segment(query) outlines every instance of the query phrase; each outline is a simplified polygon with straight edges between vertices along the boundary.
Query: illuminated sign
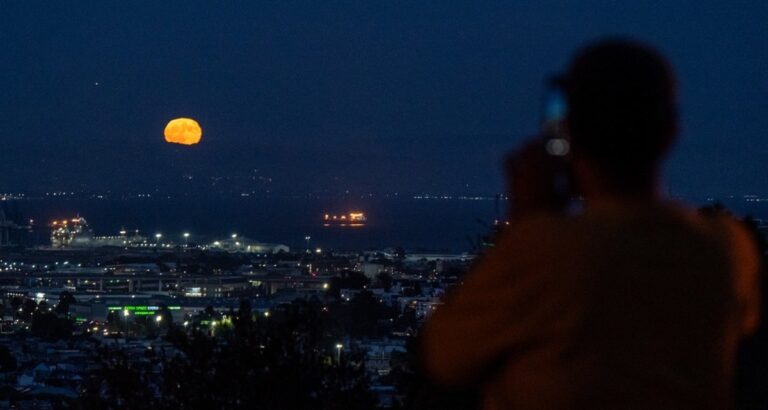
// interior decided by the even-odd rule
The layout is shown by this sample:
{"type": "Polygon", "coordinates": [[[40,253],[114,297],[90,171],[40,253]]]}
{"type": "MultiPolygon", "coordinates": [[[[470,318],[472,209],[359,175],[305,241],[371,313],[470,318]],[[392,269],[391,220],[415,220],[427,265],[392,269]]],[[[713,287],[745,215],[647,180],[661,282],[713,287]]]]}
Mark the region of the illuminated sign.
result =
{"type": "MultiPolygon", "coordinates": [[[[156,311],[158,311],[161,307],[154,305],[127,305],[125,306],[111,306],[107,307],[108,311],[128,311],[135,315],[139,316],[146,315],[154,315],[156,311]]],[[[179,306],[167,306],[168,310],[179,310],[182,308],[179,306]]]]}

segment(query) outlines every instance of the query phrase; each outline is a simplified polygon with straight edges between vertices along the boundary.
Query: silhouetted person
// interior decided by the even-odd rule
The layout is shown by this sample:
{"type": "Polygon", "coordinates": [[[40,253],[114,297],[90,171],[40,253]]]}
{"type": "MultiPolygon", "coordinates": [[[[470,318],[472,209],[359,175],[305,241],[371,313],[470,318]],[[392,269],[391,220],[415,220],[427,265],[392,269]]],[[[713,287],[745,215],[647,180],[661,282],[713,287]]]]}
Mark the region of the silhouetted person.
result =
{"type": "Polygon", "coordinates": [[[754,243],[743,226],[724,215],[703,215],[659,195],[659,166],[677,133],[676,92],[672,71],[663,57],[649,47],[627,40],[607,40],[590,46],[577,53],[562,81],[569,110],[565,121],[572,149],[568,161],[576,193],[584,197],[584,211],[567,213],[552,197],[552,160],[537,140],[515,154],[511,163],[512,224],[424,326],[423,347],[424,367],[435,381],[446,386],[479,386],[485,409],[725,409],[733,407],[733,370],[738,341],[757,326],[759,313],[758,258],[754,243]]]}

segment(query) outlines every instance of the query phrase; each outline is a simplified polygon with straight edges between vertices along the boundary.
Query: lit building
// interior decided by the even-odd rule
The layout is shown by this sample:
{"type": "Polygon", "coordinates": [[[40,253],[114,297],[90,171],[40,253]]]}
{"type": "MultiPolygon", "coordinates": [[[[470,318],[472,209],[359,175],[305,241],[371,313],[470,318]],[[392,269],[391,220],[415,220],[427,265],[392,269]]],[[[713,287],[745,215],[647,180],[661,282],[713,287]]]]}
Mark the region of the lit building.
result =
{"type": "Polygon", "coordinates": [[[245,237],[240,237],[234,235],[230,238],[215,241],[207,247],[211,249],[218,249],[230,252],[257,253],[261,254],[278,253],[283,252],[288,253],[291,249],[287,246],[282,244],[268,243],[261,243],[245,237]]]}

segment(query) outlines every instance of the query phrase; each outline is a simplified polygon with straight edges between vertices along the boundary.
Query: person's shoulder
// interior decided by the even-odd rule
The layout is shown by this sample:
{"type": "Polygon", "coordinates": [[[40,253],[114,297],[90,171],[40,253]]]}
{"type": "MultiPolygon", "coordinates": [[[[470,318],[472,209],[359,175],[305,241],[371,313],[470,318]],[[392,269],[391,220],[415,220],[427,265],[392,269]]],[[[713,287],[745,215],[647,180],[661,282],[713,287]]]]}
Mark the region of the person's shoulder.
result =
{"type": "Polygon", "coordinates": [[[571,243],[569,239],[572,235],[574,222],[573,218],[558,214],[546,212],[540,212],[510,221],[509,226],[505,226],[495,238],[493,249],[488,253],[506,260],[513,254],[518,261],[527,260],[536,260],[545,256],[562,243],[571,243]]]}
{"type": "Polygon", "coordinates": [[[695,226],[712,231],[714,234],[724,238],[741,238],[750,236],[746,224],[727,211],[716,207],[711,207],[695,208],[685,204],[674,202],[670,202],[668,208],[678,213],[682,219],[695,226]]]}
{"type": "Polygon", "coordinates": [[[698,209],[678,203],[674,203],[669,207],[675,210],[689,225],[718,242],[729,249],[730,253],[756,253],[756,242],[754,233],[750,230],[748,225],[743,221],[737,218],[731,213],[716,207],[698,209]]]}
{"type": "Polygon", "coordinates": [[[547,212],[536,212],[514,220],[500,232],[498,243],[501,245],[505,244],[526,243],[530,243],[539,238],[545,238],[558,233],[562,234],[568,225],[573,224],[573,219],[559,214],[547,212]]]}
{"type": "Polygon", "coordinates": [[[602,240],[614,241],[621,237],[624,242],[631,239],[644,240],[648,238],[684,238],[705,240],[722,237],[724,229],[730,222],[719,216],[710,217],[685,204],[666,200],[642,201],[620,201],[603,201],[591,204],[580,214],[570,219],[567,224],[563,224],[572,235],[580,237],[588,237],[592,243],[602,240]]]}

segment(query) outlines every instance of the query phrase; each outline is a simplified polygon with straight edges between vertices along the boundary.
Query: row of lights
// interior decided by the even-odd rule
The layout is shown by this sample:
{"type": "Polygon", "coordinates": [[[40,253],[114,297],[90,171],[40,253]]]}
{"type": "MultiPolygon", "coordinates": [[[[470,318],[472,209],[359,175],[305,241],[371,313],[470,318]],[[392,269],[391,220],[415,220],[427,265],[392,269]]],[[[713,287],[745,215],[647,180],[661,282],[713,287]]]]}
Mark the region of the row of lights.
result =
{"type": "MultiPolygon", "coordinates": [[[[181,235],[184,239],[188,239],[191,235],[189,232],[185,232],[181,235]]],[[[155,234],[155,238],[159,240],[160,239],[163,237],[163,234],[158,232],[158,233],[155,234]]],[[[231,236],[232,239],[236,239],[238,235],[235,233],[234,232],[231,236]]],[[[124,235],[125,233],[125,231],[121,231],[120,233],[124,235]]]]}
{"type": "MultiPolygon", "coordinates": [[[[337,350],[337,361],[340,362],[341,351],[344,347],[342,343],[337,343],[335,346],[337,350]]],[[[162,322],[162,315],[157,315],[155,320],[158,324],[162,322]]],[[[128,309],[123,310],[123,314],[126,318],[131,314],[128,309]]],[[[212,321],[210,327],[215,328],[218,323],[216,321],[212,321]]],[[[269,311],[265,311],[264,314],[265,317],[269,317],[270,315],[269,311]]],[[[189,323],[187,320],[183,324],[184,327],[187,327],[189,323]]],[[[94,332],[98,330],[98,328],[94,328],[94,332]]]]}

